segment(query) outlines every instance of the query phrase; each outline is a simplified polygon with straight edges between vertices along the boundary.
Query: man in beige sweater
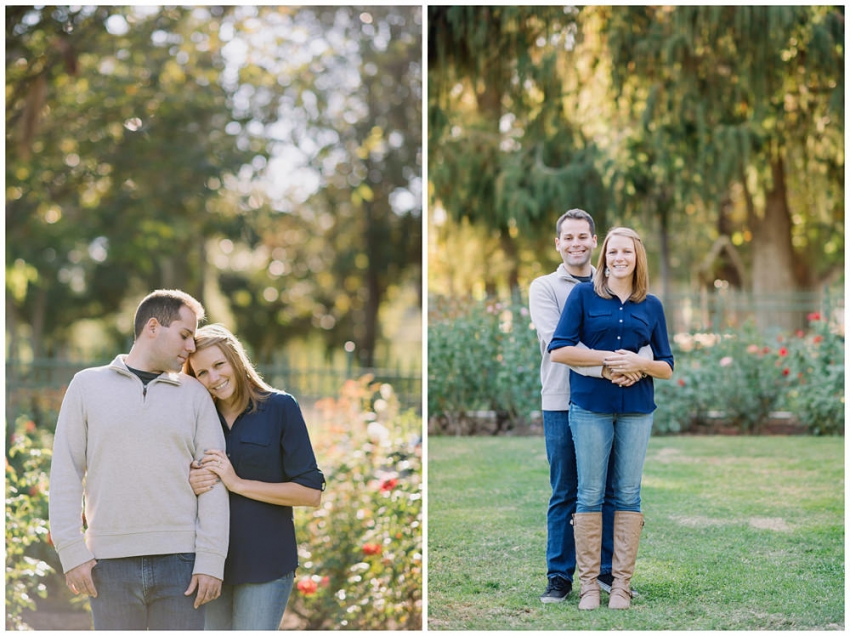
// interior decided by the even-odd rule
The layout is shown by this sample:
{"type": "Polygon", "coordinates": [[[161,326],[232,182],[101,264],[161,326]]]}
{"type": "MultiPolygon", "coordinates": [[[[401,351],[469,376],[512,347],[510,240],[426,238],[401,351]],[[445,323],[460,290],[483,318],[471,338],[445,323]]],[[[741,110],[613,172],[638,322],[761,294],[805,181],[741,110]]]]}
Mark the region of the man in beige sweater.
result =
{"type": "Polygon", "coordinates": [[[223,434],[210,394],[199,382],[181,372],[183,363],[194,349],[194,333],[205,312],[201,304],[189,295],[175,290],[157,290],[146,297],[138,307],[135,319],[135,341],[128,355],[118,355],[110,365],[79,371],[68,386],[57,422],[51,470],[49,508],[51,533],[72,593],[90,595],[95,629],[204,629],[204,604],[219,595],[228,543],[228,494],[221,484],[196,498],[188,481],[190,462],[202,458],[207,449],[225,449],[223,434]]]}

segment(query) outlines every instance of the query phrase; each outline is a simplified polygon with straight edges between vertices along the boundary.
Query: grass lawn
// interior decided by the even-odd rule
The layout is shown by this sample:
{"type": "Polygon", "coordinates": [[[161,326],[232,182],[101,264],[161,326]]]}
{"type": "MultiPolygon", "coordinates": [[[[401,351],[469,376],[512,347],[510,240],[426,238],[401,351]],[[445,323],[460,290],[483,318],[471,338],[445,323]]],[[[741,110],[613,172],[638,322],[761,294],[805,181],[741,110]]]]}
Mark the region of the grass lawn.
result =
{"type": "Polygon", "coordinates": [[[608,610],[604,592],[599,610],[579,613],[577,589],[561,604],[543,604],[538,600],[545,587],[546,511],[549,493],[548,466],[542,437],[432,437],[428,439],[428,626],[429,630],[844,630],[844,437],[724,437],[652,437],[643,477],[642,506],[646,519],[632,585],[640,592],[629,611],[608,610]]]}

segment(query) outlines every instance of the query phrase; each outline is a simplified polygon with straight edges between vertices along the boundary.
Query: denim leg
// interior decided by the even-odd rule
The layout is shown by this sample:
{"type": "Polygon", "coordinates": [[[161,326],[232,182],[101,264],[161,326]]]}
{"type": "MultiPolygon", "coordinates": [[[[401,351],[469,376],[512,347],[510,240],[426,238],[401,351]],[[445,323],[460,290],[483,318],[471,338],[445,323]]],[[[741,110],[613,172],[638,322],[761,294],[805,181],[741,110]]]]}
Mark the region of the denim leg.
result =
{"type": "Polygon", "coordinates": [[[204,629],[215,631],[227,631],[232,630],[234,587],[236,586],[224,584],[221,587],[221,592],[218,598],[206,604],[205,621],[204,629]]]}
{"type": "Polygon", "coordinates": [[[578,490],[576,512],[582,513],[591,512],[601,512],[605,498],[609,459],[614,437],[613,415],[609,414],[599,414],[588,411],[572,403],[570,411],[570,422],[575,448],[578,479],[578,490]]]}
{"type": "Polygon", "coordinates": [[[194,553],[146,556],[146,580],[150,581],[148,596],[148,628],[152,630],[204,630],[205,605],[195,610],[194,605],[197,590],[190,596],[184,595],[191,582],[195,559],[194,553]]]}
{"type": "Polygon", "coordinates": [[[92,578],[98,595],[89,599],[95,630],[145,630],[147,626],[147,609],[145,600],[141,557],[99,559],[92,571],[92,578]]]}
{"type": "Polygon", "coordinates": [[[278,630],[294,583],[294,571],[279,579],[264,583],[252,584],[242,584],[234,586],[233,595],[233,617],[232,630],[278,630]]]}
{"type": "Polygon", "coordinates": [[[615,437],[614,485],[616,510],[636,512],[640,512],[640,496],[642,473],[653,422],[653,413],[647,414],[624,414],[616,416],[615,437]]]}
{"type": "Polygon", "coordinates": [[[615,450],[613,447],[609,457],[606,482],[605,497],[602,509],[603,523],[601,557],[600,574],[610,574],[612,566],[613,547],[614,541],[614,516],[615,508],[614,485],[614,471],[613,467],[615,459],[615,450]]]}
{"type": "Polygon", "coordinates": [[[577,491],[577,481],[575,449],[569,423],[569,411],[543,411],[543,420],[547,457],[550,468],[550,479],[551,493],[547,514],[547,578],[557,575],[572,581],[576,566],[575,543],[571,518],[575,511],[577,491]]]}
{"type": "Polygon", "coordinates": [[[113,559],[99,559],[93,571],[93,579],[99,596],[90,599],[95,630],[203,630],[204,609],[193,609],[194,596],[185,596],[184,592],[190,584],[194,562],[194,554],[173,554],[171,555],[143,556],[113,559]]]}

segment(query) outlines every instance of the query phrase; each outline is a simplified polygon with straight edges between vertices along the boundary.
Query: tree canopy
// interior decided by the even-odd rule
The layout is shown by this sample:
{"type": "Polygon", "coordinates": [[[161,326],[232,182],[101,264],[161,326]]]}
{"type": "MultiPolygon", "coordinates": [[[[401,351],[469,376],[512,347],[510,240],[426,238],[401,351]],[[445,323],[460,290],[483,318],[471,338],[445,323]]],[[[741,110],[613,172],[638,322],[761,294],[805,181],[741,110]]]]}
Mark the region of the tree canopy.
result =
{"type": "MultiPolygon", "coordinates": [[[[78,321],[121,316],[153,287],[180,287],[208,302],[212,319],[228,318],[260,359],[271,359],[284,343],[318,334],[328,349],[354,341],[363,364],[371,365],[376,347],[382,342],[379,310],[398,287],[419,286],[421,219],[421,9],[412,7],[358,9],[353,7],[97,7],[8,7],[6,26],[6,237],[7,332],[12,353],[26,337],[35,355],[60,354],[78,321]]],[[[127,321],[107,327],[105,349],[127,341],[127,321]]]]}
{"type": "MultiPolygon", "coordinates": [[[[495,227],[512,228],[514,268],[510,285],[541,271],[534,263],[550,250],[553,221],[566,209],[580,206],[593,214],[602,233],[615,224],[630,224],[659,238],[649,242],[665,288],[694,289],[700,284],[699,265],[719,245],[734,251],[745,274],[731,283],[763,294],[808,289],[835,281],[843,273],[844,163],[844,18],[843,7],[580,7],[429,7],[429,170],[431,206],[446,213],[436,215],[438,239],[448,241],[463,219],[485,232],[495,227]],[[450,222],[440,234],[443,216],[450,222]]],[[[438,246],[432,253],[435,272],[444,269],[438,246]]],[[[732,273],[716,270],[718,278],[732,273]]]]}

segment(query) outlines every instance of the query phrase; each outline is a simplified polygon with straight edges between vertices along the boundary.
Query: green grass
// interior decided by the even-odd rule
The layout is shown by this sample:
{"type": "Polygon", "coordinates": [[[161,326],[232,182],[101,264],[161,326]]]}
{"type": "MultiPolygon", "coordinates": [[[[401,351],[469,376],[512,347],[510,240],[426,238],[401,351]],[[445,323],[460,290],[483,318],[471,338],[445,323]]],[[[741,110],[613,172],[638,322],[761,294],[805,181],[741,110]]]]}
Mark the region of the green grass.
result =
{"type": "Polygon", "coordinates": [[[430,630],[844,630],[844,438],[786,437],[654,437],[650,443],[643,477],[642,506],[646,518],[633,585],[640,593],[629,611],[607,610],[607,594],[599,611],[579,612],[576,590],[562,604],[543,604],[538,600],[545,587],[546,509],[549,495],[548,469],[542,437],[431,437],[428,441],[428,626],[430,630]]]}

